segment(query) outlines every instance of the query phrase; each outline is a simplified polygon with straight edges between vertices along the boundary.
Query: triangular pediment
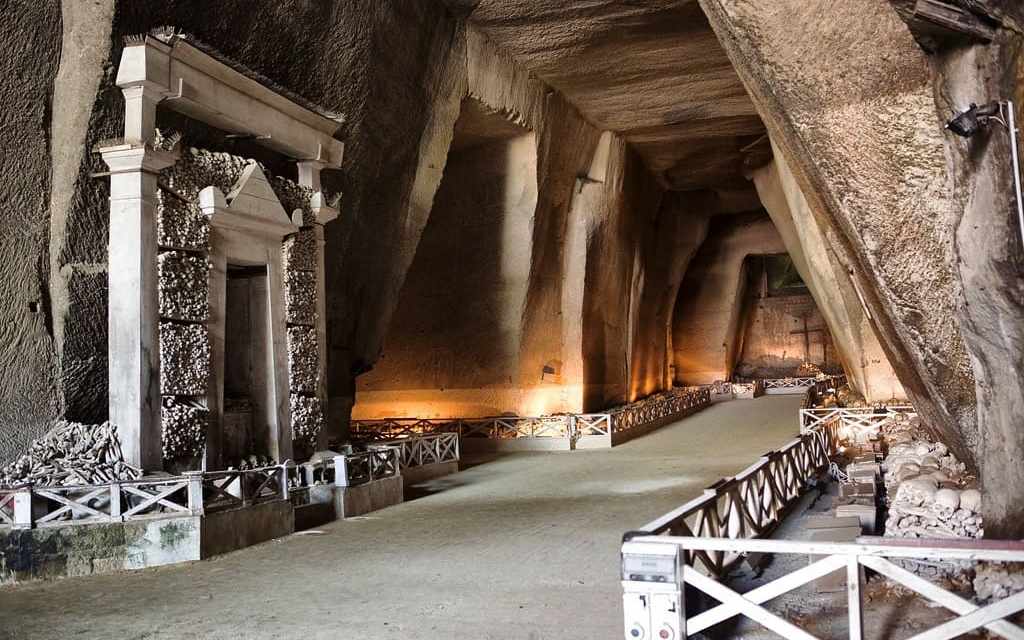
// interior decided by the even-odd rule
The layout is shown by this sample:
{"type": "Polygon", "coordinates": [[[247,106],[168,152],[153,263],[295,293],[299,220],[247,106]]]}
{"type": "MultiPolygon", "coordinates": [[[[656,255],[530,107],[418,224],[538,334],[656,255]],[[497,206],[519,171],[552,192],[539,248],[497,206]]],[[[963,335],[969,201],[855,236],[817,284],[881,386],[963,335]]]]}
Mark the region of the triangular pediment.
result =
{"type": "Polygon", "coordinates": [[[257,163],[250,163],[243,171],[235,185],[226,198],[229,207],[234,213],[246,215],[277,224],[289,224],[290,220],[266,176],[257,163]]]}
{"type": "Polygon", "coordinates": [[[280,238],[299,230],[298,224],[289,218],[266,176],[258,164],[253,163],[246,166],[231,192],[226,196],[215,186],[206,187],[199,194],[200,207],[210,220],[210,224],[216,228],[229,232],[234,231],[263,236],[280,238]]]}

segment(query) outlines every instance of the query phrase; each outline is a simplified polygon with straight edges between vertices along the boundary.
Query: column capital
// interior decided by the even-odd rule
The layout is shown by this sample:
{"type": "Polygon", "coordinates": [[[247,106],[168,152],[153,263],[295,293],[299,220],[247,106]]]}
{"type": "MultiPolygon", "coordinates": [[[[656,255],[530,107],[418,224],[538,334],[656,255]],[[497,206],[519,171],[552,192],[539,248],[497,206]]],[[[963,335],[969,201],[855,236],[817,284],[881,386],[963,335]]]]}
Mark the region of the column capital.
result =
{"type": "Polygon", "coordinates": [[[154,148],[148,145],[141,145],[129,143],[100,147],[98,150],[112,174],[136,172],[157,173],[161,170],[173,165],[180,156],[179,149],[167,150],[154,148]]]}
{"type": "Polygon", "coordinates": [[[324,225],[338,217],[340,213],[338,209],[327,204],[326,199],[322,191],[318,191],[311,197],[311,207],[316,216],[317,221],[320,225],[324,225]]]}
{"type": "Polygon", "coordinates": [[[155,82],[145,80],[137,83],[121,87],[122,93],[126,100],[137,98],[143,98],[155,102],[159,102],[172,94],[167,88],[155,82]]]}
{"type": "Polygon", "coordinates": [[[319,159],[306,159],[297,161],[298,175],[299,184],[317,191],[321,191],[321,186],[320,173],[323,168],[330,166],[326,161],[319,159]]]}

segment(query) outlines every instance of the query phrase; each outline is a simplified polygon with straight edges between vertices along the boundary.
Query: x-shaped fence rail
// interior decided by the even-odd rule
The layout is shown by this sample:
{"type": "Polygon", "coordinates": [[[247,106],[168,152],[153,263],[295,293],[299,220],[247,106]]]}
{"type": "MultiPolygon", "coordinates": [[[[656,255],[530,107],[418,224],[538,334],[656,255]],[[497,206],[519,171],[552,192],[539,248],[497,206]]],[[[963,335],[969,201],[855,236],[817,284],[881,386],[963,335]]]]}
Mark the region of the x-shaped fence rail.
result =
{"type": "MultiPolygon", "coordinates": [[[[780,522],[788,505],[801,494],[808,480],[829,464],[830,457],[838,451],[841,423],[836,416],[809,432],[801,435],[778,451],[769,451],[752,465],[735,476],[720,480],[704,491],[703,495],[643,526],[641,531],[657,535],[678,535],[704,537],[751,538],[767,534],[780,522]]],[[[696,557],[712,575],[721,576],[738,558],[722,553],[706,553],[702,551],[696,557]]]]}
{"type": "Polygon", "coordinates": [[[455,433],[415,436],[407,438],[378,442],[380,444],[399,448],[399,463],[402,470],[426,465],[453,462],[458,462],[460,458],[459,445],[459,436],[455,433]]]}
{"type": "Polygon", "coordinates": [[[703,389],[676,389],[657,394],[644,399],[603,412],[583,414],[563,414],[548,416],[495,416],[479,418],[447,418],[433,419],[411,418],[392,418],[351,421],[351,431],[354,437],[368,441],[391,441],[399,438],[451,432],[465,438],[483,438],[501,440],[524,438],[566,438],[574,442],[585,436],[612,436],[672,418],[681,418],[708,405],[710,401],[710,390],[703,389]]]}
{"type": "Polygon", "coordinates": [[[271,500],[288,498],[288,463],[258,469],[206,472],[186,472],[180,476],[116,482],[94,485],[70,486],[38,486],[28,485],[0,491],[0,525],[22,528],[61,526],[71,523],[79,524],[112,522],[196,515],[257,504],[271,500]]]}
{"type": "Polygon", "coordinates": [[[740,614],[787,639],[814,640],[819,638],[765,607],[766,603],[828,574],[845,569],[847,585],[847,626],[850,640],[862,640],[864,633],[862,567],[870,569],[954,614],[952,619],[912,636],[909,640],[946,640],[983,628],[999,637],[1011,640],[1024,640],[1024,629],[1008,619],[1024,609],[1024,592],[1013,594],[980,606],[895,564],[892,560],[957,560],[975,563],[982,561],[1024,563],[1024,543],[1012,541],[893,540],[867,537],[858,539],[856,543],[839,543],[680,536],[642,536],[632,538],[631,542],[645,542],[678,546],[686,560],[681,568],[681,581],[718,601],[718,605],[706,610],[688,607],[683,592],[682,637],[693,636],[740,614]],[[710,576],[697,565],[697,559],[721,556],[739,557],[754,553],[821,557],[812,563],[742,594],[710,576]]]}
{"type": "MultiPolygon", "coordinates": [[[[913,636],[910,640],[944,640],[983,628],[1001,638],[1024,640],[1024,630],[1008,619],[1024,610],[1024,591],[981,606],[895,564],[892,560],[1024,562],[1024,542],[965,540],[897,540],[863,537],[854,544],[758,539],[773,529],[810,480],[824,469],[842,441],[864,430],[876,430],[888,422],[915,415],[912,406],[893,406],[881,410],[872,408],[800,410],[801,436],[776,452],[769,452],[743,472],[712,485],[699,497],[642,527],[642,535],[631,535],[630,542],[678,545],[682,556],[681,581],[721,602],[710,610],[687,609],[683,590],[682,637],[691,637],[740,614],[787,639],[813,640],[817,637],[762,605],[814,580],[844,569],[846,574],[848,627],[851,640],[864,638],[862,567],[873,570],[954,614],[952,619],[913,636]],[[720,582],[734,564],[748,554],[796,554],[823,557],[743,594],[720,582]]],[[[816,387],[807,389],[808,396],[819,392],[816,387]]]]}
{"type": "Polygon", "coordinates": [[[881,407],[833,408],[805,408],[800,410],[799,415],[801,433],[810,432],[822,424],[834,418],[839,418],[847,436],[852,438],[857,432],[876,433],[882,427],[896,420],[908,419],[917,415],[913,407],[908,405],[894,405],[881,407]]]}
{"type": "Polygon", "coordinates": [[[304,463],[296,467],[289,484],[297,491],[303,490],[316,484],[332,484],[342,487],[356,486],[374,481],[399,475],[401,468],[401,447],[386,443],[375,443],[368,446],[366,451],[345,454],[304,463]]]}

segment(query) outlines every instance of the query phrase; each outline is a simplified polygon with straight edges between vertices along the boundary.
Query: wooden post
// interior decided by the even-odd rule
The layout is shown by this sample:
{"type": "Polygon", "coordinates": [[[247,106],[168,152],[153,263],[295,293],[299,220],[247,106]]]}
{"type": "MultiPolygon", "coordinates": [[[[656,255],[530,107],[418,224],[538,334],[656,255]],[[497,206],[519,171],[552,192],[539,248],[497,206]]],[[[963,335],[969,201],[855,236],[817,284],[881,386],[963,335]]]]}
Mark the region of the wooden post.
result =
{"type": "Polygon", "coordinates": [[[246,507],[251,505],[251,499],[249,495],[249,488],[251,485],[248,472],[243,470],[239,472],[238,479],[238,494],[241,500],[242,506],[246,507]]]}
{"type": "Polygon", "coordinates": [[[863,640],[862,607],[860,573],[860,567],[858,556],[850,555],[847,561],[847,572],[849,635],[850,640],[863,640]]]}
{"type": "Polygon", "coordinates": [[[193,516],[202,516],[204,513],[203,488],[203,473],[199,471],[185,471],[184,474],[187,480],[188,507],[193,516]]]}
{"type": "Polygon", "coordinates": [[[335,485],[341,487],[349,487],[347,459],[346,456],[342,455],[334,457],[335,477],[335,485]]]}
{"type": "Polygon", "coordinates": [[[290,498],[289,487],[289,481],[290,469],[294,468],[294,462],[289,460],[280,466],[280,471],[281,475],[280,480],[280,485],[281,497],[286,500],[290,498]]]}
{"type": "Polygon", "coordinates": [[[116,481],[110,484],[110,493],[109,497],[110,501],[110,517],[112,521],[122,521],[122,495],[121,484],[116,481]]]}
{"type": "Polygon", "coordinates": [[[13,527],[17,529],[30,529],[33,525],[32,490],[31,484],[18,489],[14,497],[14,505],[13,516],[14,522],[13,527]]]}
{"type": "Polygon", "coordinates": [[[694,570],[686,563],[686,550],[681,548],[679,550],[678,567],[679,609],[678,613],[679,617],[679,638],[684,639],[688,637],[687,630],[687,619],[685,594],[686,590],[685,581],[685,572],[694,570]]]}

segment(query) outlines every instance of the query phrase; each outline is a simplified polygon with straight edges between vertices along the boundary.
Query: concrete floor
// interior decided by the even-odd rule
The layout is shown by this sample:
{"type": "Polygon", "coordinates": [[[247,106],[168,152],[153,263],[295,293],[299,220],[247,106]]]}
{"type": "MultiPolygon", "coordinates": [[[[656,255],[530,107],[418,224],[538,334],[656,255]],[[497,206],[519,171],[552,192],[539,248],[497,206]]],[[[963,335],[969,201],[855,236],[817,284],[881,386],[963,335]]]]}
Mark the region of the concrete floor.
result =
{"type": "Polygon", "coordinates": [[[35,584],[0,590],[0,639],[53,638],[147,640],[174,638],[302,639],[610,639],[622,637],[618,553],[621,535],[697,495],[707,484],[745,468],[764,452],[784,444],[796,434],[800,396],[775,396],[722,403],[612,450],[504,455],[422,487],[425,496],[366,516],[321,527],[322,534],[295,535],[210,560],[181,566],[35,584]]]}

